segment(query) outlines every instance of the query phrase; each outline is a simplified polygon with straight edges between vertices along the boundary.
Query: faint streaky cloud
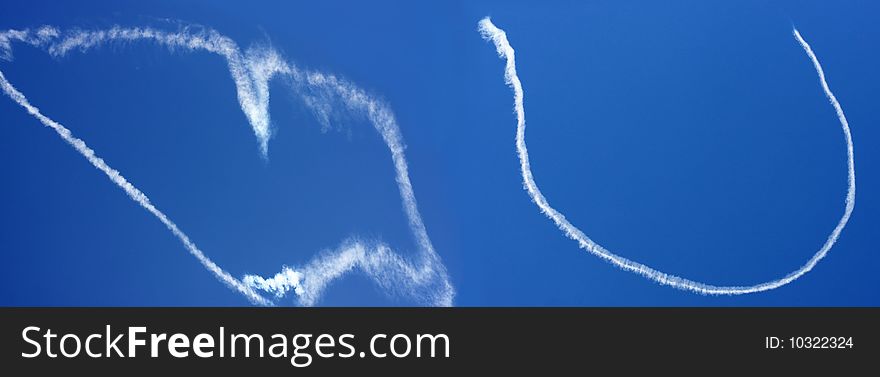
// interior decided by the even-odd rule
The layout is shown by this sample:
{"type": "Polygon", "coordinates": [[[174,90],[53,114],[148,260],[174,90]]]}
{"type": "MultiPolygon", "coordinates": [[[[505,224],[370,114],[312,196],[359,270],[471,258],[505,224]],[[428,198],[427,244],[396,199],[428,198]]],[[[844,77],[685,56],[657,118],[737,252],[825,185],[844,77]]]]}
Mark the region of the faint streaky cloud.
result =
{"type": "Polygon", "coordinates": [[[12,60],[12,42],[22,42],[33,45],[37,45],[46,43],[51,39],[57,37],[59,33],[54,27],[44,26],[35,30],[26,29],[24,30],[14,30],[0,31],[0,58],[7,60],[12,60]]]}
{"type": "Polygon", "coordinates": [[[356,240],[345,241],[337,250],[324,251],[304,266],[296,268],[284,266],[280,272],[268,278],[257,275],[246,275],[240,281],[214,263],[162,212],[157,209],[142,192],[111,167],[67,128],[46,116],[36,107],[0,73],[0,84],[6,94],[45,125],[51,128],[140,205],[160,220],[208,270],[220,280],[256,304],[273,305],[275,300],[264,297],[260,292],[271,293],[274,299],[280,299],[293,290],[302,305],[317,304],[325,288],[334,280],[354,269],[359,269],[389,293],[407,297],[425,305],[452,306],[455,292],[442,261],[434,249],[419,211],[409,176],[403,141],[396,119],[388,106],[349,82],[330,74],[300,69],[287,61],[275,50],[269,47],[251,47],[243,53],[235,42],[213,30],[186,26],[175,33],[147,27],[139,28],[114,27],[104,30],[74,30],[63,33],[55,28],[46,26],[35,30],[10,30],[0,33],[0,58],[12,60],[12,44],[18,42],[44,49],[52,56],[61,57],[73,51],[85,52],[105,44],[149,41],[173,50],[207,51],[224,57],[235,85],[240,106],[253,130],[262,156],[268,159],[268,146],[272,133],[269,111],[269,82],[274,78],[284,78],[314,112],[320,122],[326,126],[337,105],[349,112],[365,117],[381,135],[390,152],[404,211],[417,246],[417,252],[412,259],[394,253],[387,245],[356,240]]]}
{"type": "Polygon", "coordinates": [[[624,270],[634,272],[661,284],[702,294],[719,295],[735,295],[759,292],[774,289],[794,281],[814,268],[819,261],[823,259],[837,240],[850,217],[855,203],[855,176],[853,144],[849,125],[840,105],[827,84],[823,70],[814,52],[797,30],[793,29],[794,37],[801,45],[812,62],[818,75],[821,86],[826,96],[835,110],[843,132],[847,153],[848,186],[843,215],[822,246],[806,263],[796,270],[779,279],[747,286],[717,286],[695,281],[665,273],[615,254],[599,245],[567,220],[564,215],[551,206],[536,184],[530,165],[528,149],[525,140],[524,94],[522,84],[516,70],[515,52],[508,39],[505,31],[499,28],[487,17],[479,22],[478,29],[482,36],[494,44],[500,57],[506,60],[504,72],[505,83],[514,91],[514,110],[517,122],[516,131],[516,148],[520,162],[521,173],[526,191],[544,215],[551,219],[564,234],[578,243],[580,247],[624,270]]]}

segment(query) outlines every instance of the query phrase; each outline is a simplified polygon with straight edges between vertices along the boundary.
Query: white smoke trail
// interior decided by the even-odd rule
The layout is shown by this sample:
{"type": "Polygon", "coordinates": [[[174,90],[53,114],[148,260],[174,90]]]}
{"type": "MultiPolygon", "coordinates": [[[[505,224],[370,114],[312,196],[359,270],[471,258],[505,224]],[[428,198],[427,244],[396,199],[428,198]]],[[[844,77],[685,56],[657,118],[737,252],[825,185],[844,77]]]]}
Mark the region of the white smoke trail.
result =
{"type": "Polygon", "coordinates": [[[545,215],[553,221],[566,236],[578,242],[580,247],[622,269],[640,274],[661,284],[702,294],[721,295],[733,295],[760,292],[777,288],[793,281],[810,271],[823,258],[834,244],[848,221],[853,210],[855,201],[855,176],[853,144],[850,129],[841,107],[827,84],[821,65],[810,47],[797,30],[793,28],[793,34],[811,60],[818,74],[822,89],[837,113],[845,138],[847,149],[848,187],[843,215],[821,248],[800,268],[779,279],[748,286],[719,286],[702,283],[662,272],[645,265],[617,255],[597,244],[578,228],[573,225],[559,212],[551,206],[538,187],[531,171],[528,152],[525,140],[525,120],[523,100],[524,95],[522,85],[516,71],[515,52],[509,42],[505,32],[496,27],[487,16],[479,22],[479,31],[484,38],[493,42],[500,57],[506,59],[504,75],[506,84],[510,86],[514,93],[515,112],[517,117],[516,144],[524,185],[531,198],[545,215]]]}
{"type": "Polygon", "coordinates": [[[265,305],[271,304],[258,294],[250,287],[245,285],[222,269],[213,262],[190,240],[188,236],[179,229],[177,225],[151,203],[148,197],[129,182],[116,170],[111,167],[80,139],[74,136],[69,129],[42,114],[39,109],[29,103],[25,96],[14,87],[0,71],[0,86],[7,95],[24,108],[46,126],[52,128],[64,140],[73,147],[95,167],[106,174],[110,180],[125,191],[131,199],[135,201],[161,221],[207,269],[213,273],[224,283],[243,294],[254,303],[265,305]]]}
{"type": "Polygon", "coordinates": [[[128,28],[114,27],[108,30],[90,31],[76,30],[63,35],[55,28],[43,27],[34,32],[29,30],[0,32],[0,57],[11,60],[11,42],[21,42],[44,49],[54,56],[63,56],[74,50],[85,51],[109,42],[127,42],[147,40],[172,49],[203,50],[224,56],[237,90],[239,102],[258,140],[262,157],[268,157],[268,142],[272,135],[269,114],[269,81],[276,76],[287,76],[295,89],[311,92],[300,93],[325,125],[329,120],[330,101],[338,100],[351,111],[364,115],[381,135],[390,151],[404,210],[418,247],[417,260],[412,261],[393,253],[388,246],[380,244],[369,246],[359,241],[350,241],[334,252],[326,252],[301,269],[284,268],[273,277],[265,278],[255,275],[247,275],[240,281],[212,262],[167,216],[152,205],[145,195],[109,166],[65,127],[44,115],[0,73],[0,82],[6,94],[44,124],[54,130],[133,199],[159,219],[210,272],[256,304],[271,305],[271,301],[258,294],[257,289],[269,292],[279,299],[293,289],[302,305],[315,305],[329,282],[358,267],[386,290],[411,297],[426,305],[452,306],[455,291],[449,281],[445,267],[434,249],[420,215],[410,179],[400,131],[392,112],[387,106],[347,81],[319,72],[301,70],[285,61],[275,50],[268,48],[251,48],[243,54],[232,40],[212,30],[191,31],[187,29],[174,33],[148,28],[128,28]]]}

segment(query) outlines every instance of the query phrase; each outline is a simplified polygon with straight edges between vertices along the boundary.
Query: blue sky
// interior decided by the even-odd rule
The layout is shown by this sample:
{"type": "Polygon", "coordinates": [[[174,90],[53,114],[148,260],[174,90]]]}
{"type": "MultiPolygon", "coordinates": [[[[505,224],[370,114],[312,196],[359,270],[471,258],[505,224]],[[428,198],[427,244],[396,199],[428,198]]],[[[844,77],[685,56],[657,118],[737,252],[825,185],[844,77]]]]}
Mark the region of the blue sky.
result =
{"type": "MultiPolygon", "coordinates": [[[[478,306],[686,305],[875,306],[880,302],[877,246],[878,142],[876,46],[880,34],[871,27],[879,6],[868,2],[679,2],[660,4],[649,2],[444,2],[428,6],[409,2],[295,4],[268,2],[251,5],[204,2],[142,4],[105,1],[88,4],[0,4],[0,30],[52,25],[62,28],[102,29],[114,25],[176,29],[179,22],[206,25],[234,39],[241,46],[270,45],[300,66],[339,74],[390,104],[402,129],[414,189],[427,230],[457,292],[455,305],[478,306]],[[813,47],[850,122],[856,148],[857,206],[840,240],[816,269],[789,285],[769,292],[737,297],[705,297],[665,287],[616,268],[583,251],[540,214],[523,189],[513,142],[515,127],[511,93],[502,80],[503,63],[476,31],[476,22],[487,15],[506,32],[517,52],[517,67],[524,86],[529,146],[534,174],[549,201],[592,238],[618,254],[683,277],[719,285],[750,284],[776,279],[799,267],[819,248],[841,215],[846,188],[845,145],[835,114],[823,95],[810,62],[790,33],[793,23],[813,47]]],[[[0,61],[0,71],[49,116],[63,123],[147,194],[216,262],[238,277],[247,273],[274,274],[283,265],[300,265],[349,237],[383,241],[405,254],[414,250],[386,146],[372,127],[359,118],[342,116],[325,131],[288,87],[273,81],[271,111],[275,133],[266,162],[241,109],[225,62],[216,56],[134,43],[52,58],[38,49],[17,45],[13,61],[0,61]]],[[[0,305],[247,305],[246,299],[219,283],[155,220],[52,133],[5,96],[0,101],[0,176],[0,222],[0,305]]],[[[362,273],[355,272],[329,286],[320,305],[410,305],[412,301],[387,295],[362,273]]]]}

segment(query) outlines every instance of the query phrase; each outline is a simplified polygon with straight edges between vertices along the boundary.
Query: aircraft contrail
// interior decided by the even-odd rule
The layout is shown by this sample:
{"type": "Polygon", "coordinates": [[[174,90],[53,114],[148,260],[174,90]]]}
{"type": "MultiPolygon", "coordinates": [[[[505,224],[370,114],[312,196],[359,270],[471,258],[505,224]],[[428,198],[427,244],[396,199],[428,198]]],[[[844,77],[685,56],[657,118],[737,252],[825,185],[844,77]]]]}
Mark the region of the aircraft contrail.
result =
{"type": "Polygon", "coordinates": [[[855,176],[853,144],[850,128],[840,105],[827,84],[823,70],[814,52],[797,30],[793,28],[793,35],[803,48],[814,65],[823,91],[835,110],[844,134],[847,150],[848,186],[843,215],[822,246],[806,263],[796,270],[779,279],[747,286],[719,286],[699,282],[662,272],[650,267],[615,254],[599,245],[567,220],[564,215],[551,206],[536,184],[531,170],[528,151],[525,140],[525,119],[523,99],[524,95],[522,85],[516,71],[515,52],[509,42],[505,31],[497,27],[487,17],[479,21],[479,31],[484,38],[493,42],[500,57],[506,60],[504,74],[505,82],[514,91],[514,107],[517,119],[516,136],[516,145],[524,185],[530,197],[544,214],[553,221],[566,236],[576,241],[581,248],[625,270],[637,273],[661,284],[699,293],[713,295],[735,295],[759,292],[774,289],[792,282],[813,269],[820,260],[824,258],[836,241],[849,219],[855,205],[855,176]]]}
{"type": "Polygon", "coordinates": [[[129,182],[116,170],[111,167],[80,139],[74,136],[69,129],[42,114],[39,109],[29,103],[25,96],[14,87],[0,71],[0,85],[6,94],[46,126],[52,128],[64,140],[73,147],[95,167],[106,174],[111,181],[124,190],[129,197],[160,220],[208,270],[215,274],[222,282],[245,295],[248,299],[257,304],[266,305],[270,303],[251,288],[243,284],[214,263],[190,240],[188,236],[179,229],[177,225],[151,203],[148,197],[129,182]]]}
{"type": "Polygon", "coordinates": [[[0,58],[12,60],[12,43],[19,42],[44,49],[54,56],[63,56],[74,50],[85,51],[110,42],[151,41],[171,49],[202,50],[224,56],[236,87],[239,103],[257,137],[262,157],[268,158],[268,143],[272,135],[269,113],[269,81],[275,77],[286,77],[323,124],[328,123],[333,101],[343,104],[347,110],[365,116],[380,134],[390,151],[403,207],[418,248],[415,261],[396,254],[387,245],[356,240],[346,241],[339,249],[322,253],[302,268],[283,267],[281,272],[269,278],[248,274],[240,281],[210,260],[173,221],[150,202],[146,195],[129,182],[68,129],[43,114],[0,73],[0,84],[7,95],[45,125],[53,129],[93,165],[104,173],[136,202],[159,219],[207,269],[223,282],[256,304],[272,305],[273,301],[259,294],[258,289],[280,298],[293,289],[302,305],[315,305],[329,282],[358,267],[389,292],[408,296],[426,305],[452,306],[455,292],[442,262],[433,247],[418,209],[408,171],[402,138],[393,113],[386,105],[350,83],[333,75],[300,69],[284,60],[276,50],[266,47],[253,47],[243,53],[231,39],[209,29],[193,32],[189,27],[177,32],[167,32],[152,28],[132,28],[114,27],[107,30],[88,31],[76,30],[63,34],[56,28],[47,26],[36,30],[11,30],[0,33],[0,58]]]}

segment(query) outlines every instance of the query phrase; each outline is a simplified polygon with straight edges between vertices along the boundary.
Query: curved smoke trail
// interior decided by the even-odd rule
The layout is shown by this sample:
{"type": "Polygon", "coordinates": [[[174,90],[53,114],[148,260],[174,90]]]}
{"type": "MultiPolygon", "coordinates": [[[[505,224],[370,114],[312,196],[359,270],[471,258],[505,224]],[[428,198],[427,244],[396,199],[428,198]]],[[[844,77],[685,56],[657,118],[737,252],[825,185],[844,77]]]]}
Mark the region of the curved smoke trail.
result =
{"type": "Polygon", "coordinates": [[[300,69],[282,58],[278,52],[270,48],[252,47],[243,53],[231,39],[211,30],[192,31],[189,27],[175,33],[149,28],[128,28],[116,27],[106,30],[88,31],[78,30],[62,33],[56,28],[46,26],[36,30],[11,30],[0,33],[0,58],[12,60],[12,43],[19,42],[46,50],[51,56],[63,56],[74,50],[84,51],[112,42],[150,41],[170,49],[201,50],[217,54],[225,58],[237,91],[238,100],[257,138],[262,156],[268,157],[268,141],[272,137],[269,113],[269,81],[276,77],[286,78],[322,123],[327,124],[335,102],[342,104],[347,110],[365,116],[381,135],[391,154],[403,207],[418,248],[415,261],[396,254],[387,245],[350,240],[336,250],[326,251],[301,268],[283,267],[281,272],[268,279],[257,275],[246,275],[240,281],[209,259],[169,217],[152,204],[147,196],[111,167],[67,128],[46,116],[36,107],[0,73],[0,86],[9,97],[72,146],[96,168],[103,172],[133,200],[161,221],[205,267],[221,281],[256,304],[272,305],[273,301],[261,295],[259,291],[271,293],[275,298],[283,298],[291,289],[297,295],[300,305],[315,305],[329,282],[358,267],[387,291],[408,296],[425,305],[452,306],[454,294],[445,267],[433,247],[419,212],[409,175],[402,137],[394,116],[387,106],[352,84],[333,75],[300,69]]]}
{"type": "Polygon", "coordinates": [[[515,113],[517,118],[516,147],[519,157],[522,175],[525,187],[532,199],[544,214],[553,221],[566,236],[578,242],[580,247],[597,256],[625,270],[637,273],[662,284],[703,294],[724,295],[733,295],[759,292],[774,289],[794,281],[814,268],[834,244],[848,221],[853,210],[855,201],[855,174],[852,137],[849,126],[842,109],[826,82],[824,72],[817,58],[809,45],[801,36],[797,30],[793,28],[793,34],[811,60],[818,75],[823,91],[835,110],[843,131],[847,148],[848,186],[844,213],[822,247],[800,268],[779,279],[748,286],[719,286],[702,283],[665,273],[615,254],[599,245],[567,220],[565,216],[551,206],[536,184],[530,166],[529,157],[525,139],[525,120],[523,100],[524,95],[522,85],[516,71],[515,52],[508,41],[505,31],[496,27],[487,16],[479,22],[479,31],[484,38],[493,42],[500,57],[506,60],[504,76],[506,82],[514,92],[515,113]]]}

